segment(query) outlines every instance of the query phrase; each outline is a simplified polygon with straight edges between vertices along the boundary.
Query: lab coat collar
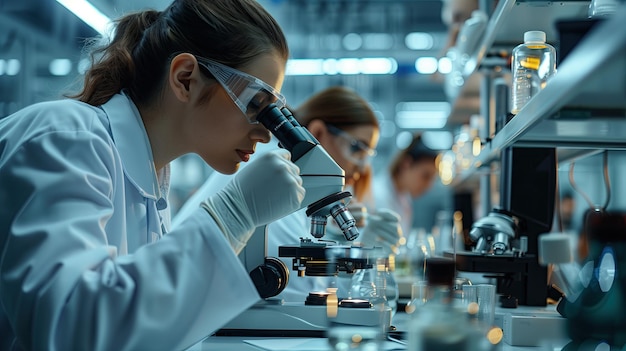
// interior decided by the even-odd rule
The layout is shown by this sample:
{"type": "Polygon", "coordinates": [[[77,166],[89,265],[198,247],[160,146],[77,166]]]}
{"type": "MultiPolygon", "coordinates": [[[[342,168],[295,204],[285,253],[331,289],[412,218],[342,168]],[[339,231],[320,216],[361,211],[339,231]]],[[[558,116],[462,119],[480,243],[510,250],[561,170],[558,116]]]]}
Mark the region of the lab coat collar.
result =
{"type": "Polygon", "coordinates": [[[122,92],[113,96],[108,102],[101,106],[107,115],[109,120],[112,136],[121,158],[125,172],[130,181],[135,184],[143,196],[154,199],[162,198],[156,172],[149,139],[139,112],[136,106],[127,94],[122,92]]]}

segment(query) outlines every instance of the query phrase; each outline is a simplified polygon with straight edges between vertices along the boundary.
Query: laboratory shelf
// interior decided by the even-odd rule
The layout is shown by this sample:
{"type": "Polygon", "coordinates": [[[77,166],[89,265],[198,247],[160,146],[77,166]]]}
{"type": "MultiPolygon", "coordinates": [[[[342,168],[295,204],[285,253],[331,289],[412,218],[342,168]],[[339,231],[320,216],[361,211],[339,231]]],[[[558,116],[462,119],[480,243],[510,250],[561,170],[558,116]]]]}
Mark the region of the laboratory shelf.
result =
{"type": "Polygon", "coordinates": [[[488,54],[500,51],[510,52],[512,48],[523,41],[524,32],[528,30],[540,30],[545,31],[549,42],[554,43],[558,38],[555,22],[561,19],[586,18],[589,5],[588,1],[540,1],[500,0],[490,17],[479,45],[469,58],[462,71],[463,85],[459,87],[456,97],[451,100],[452,109],[447,121],[449,125],[467,124],[471,115],[480,113],[480,98],[479,94],[482,75],[479,68],[485,66],[493,66],[495,62],[490,62],[488,54]]]}
{"type": "Polygon", "coordinates": [[[490,50],[501,48],[511,49],[522,42],[524,33],[529,30],[540,30],[546,32],[548,42],[555,42],[558,37],[555,22],[561,19],[586,18],[589,5],[589,1],[535,1],[503,0],[499,2],[489,20],[481,42],[478,48],[465,65],[463,75],[467,77],[473,74],[485,58],[490,50]]]}
{"type": "Polygon", "coordinates": [[[460,184],[477,175],[480,169],[498,158],[502,150],[514,144],[521,147],[557,147],[563,160],[585,154],[587,150],[599,150],[626,149],[626,72],[626,33],[622,24],[626,22],[626,5],[621,5],[617,13],[593,30],[569,55],[558,68],[556,75],[551,79],[543,90],[529,101],[526,106],[489,141],[485,143],[481,152],[475,159],[471,167],[457,175],[452,184],[460,184]]]}

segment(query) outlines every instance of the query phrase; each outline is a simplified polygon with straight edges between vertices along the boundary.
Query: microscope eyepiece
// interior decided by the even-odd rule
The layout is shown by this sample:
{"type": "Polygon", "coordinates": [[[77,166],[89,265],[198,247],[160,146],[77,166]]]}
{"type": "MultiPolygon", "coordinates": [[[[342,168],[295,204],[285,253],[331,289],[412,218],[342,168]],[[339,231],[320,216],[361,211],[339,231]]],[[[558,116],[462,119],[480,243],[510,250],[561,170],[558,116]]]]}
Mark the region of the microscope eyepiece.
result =
{"type": "Polygon", "coordinates": [[[280,109],[274,104],[270,104],[258,114],[257,120],[277,138],[281,146],[291,152],[291,158],[294,162],[319,143],[310,133],[307,129],[301,126],[294,118],[290,110],[285,107],[280,109]]]}

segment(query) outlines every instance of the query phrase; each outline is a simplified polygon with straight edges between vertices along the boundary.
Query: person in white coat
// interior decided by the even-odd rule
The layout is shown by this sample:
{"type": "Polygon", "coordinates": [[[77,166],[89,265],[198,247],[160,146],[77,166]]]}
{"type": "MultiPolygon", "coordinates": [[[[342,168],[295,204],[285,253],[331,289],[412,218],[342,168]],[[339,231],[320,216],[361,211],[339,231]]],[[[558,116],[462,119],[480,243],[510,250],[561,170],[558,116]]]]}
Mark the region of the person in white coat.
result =
{"type": "MultiPolygon", "coordinates": [[[[354,195],[349,208],[362,210],[363,203],[369,202],[371,177],[370,159],[374,156],[379,137],[379,123],[368,102],[352,89],[342,86],[332,86],[314,94],[294,110],[294,116],[300,124],[306,127],[345,172],[346,186],[354,195]]],[[[314,239],[310,234],[310,218],[306,216],[306,208],[268,224],[267,256],[278,257],[278,247],[285,245],[299,245],[301,237],[314,239]]],[[[382,246],[390,250],[400,239],[398,216],[385,210],[380,210],[382,216],[371,213],[378,210],[371,208],[365,228],[361,228],[361,235],[355,241],[364,245],[382,246]]],[[[286,287],[279,296],[286,302],[303,302],[310,291],[322,291],[332,282],[325,278],[313,277],[299,277],[292,273],[286,287]]],[[[183,206],[173,220],[175,226],[185,220],[194,210],[194,203],[214,193],[230,180],[233,176],[213,173],[183,206]]],[[[326,235],[322,239],[346,243],[341,230],[329,221],[326,235]]],[[[262,146],[264,152],[278,148],[278,143],[274,140],[262,146]]],[[[288,268],[292,266],[291,258],[281,258],[288,268]]],[[[263,250],[262,247],[248,247],[247,250],[263,250]]],[[[359,216],[359,211],[352,211],[355,216],[359,216]]]]}
{"type": "Polygon", "coordinates": [[[428,191],[433,185],[437,175],[436,161],[438,152],[427,147],[423,142],[420,134],[415,134],[410,144],[396,154],[389,167],[387,172],[376,174],[373,183],[374,206],[388,208],[399,214],[402,230],[405,235],[409,235],[413,225],[413,201],[428,191]]]}
{"type": "Polygon", "coordinates": [[[124,16],[118,21],[113,40],[96,50],[82,90],[73,98],[35,104],[0,120],[0,324],[0,350],[180,350],[200,341],[260,299],[256,290],[236,256],[245,245],[253,229],[297,210],[304,196],[299,170],[286,151],[266,153],[240,172],[219,192],[199,202],[194,213],[175,229],[171,229],[168,204],[169,162],[186,153],[196,153],[219,172],[233,174],[254,152],[256,144],[269,142],[270,133],[256,121],[257,112],[270,103],[286,104],[280,92],[289,53],[284,35],[275,20],[254,0],[176,0],[165,11],[144,11],[124,16]]]}

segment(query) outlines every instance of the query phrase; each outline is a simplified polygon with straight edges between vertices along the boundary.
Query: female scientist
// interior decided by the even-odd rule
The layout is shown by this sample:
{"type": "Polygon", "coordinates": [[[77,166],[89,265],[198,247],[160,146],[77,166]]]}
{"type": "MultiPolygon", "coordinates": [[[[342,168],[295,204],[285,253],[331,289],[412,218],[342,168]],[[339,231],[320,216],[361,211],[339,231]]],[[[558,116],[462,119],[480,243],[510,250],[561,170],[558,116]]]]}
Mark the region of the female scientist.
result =
{"type": "MultiPolygon", "coordinates": [[[[300,124],[307,128],[329,154],[345,172],[346,186],[354,195],[352,202],[366,202],[370,192],[371,169],[369,163],[379,139],[379,128],[378,121],[368,102],[351,89],[340,86],[333,86],[316,93],[299,106],[294,112],[294,116],[300,124]]],[[[310,218],[306,216],[306,208],[268,224],[267,256],[278,257],[278,247],[285,245],[298,245],[301,237],[310,238],[310,218]]],[[[397,215],[382,210],[383,216],[376,215],[368,216],[366,228],[361,230],[361,235],[355,240],[366,245],[374,245],[388,247],[396,245],[400,238],[398,219],[397,215]]],[[[221,189],[233,176],[213,173],[184,205],[174,219],[174,226],[181,222],[194,211],[194,204],[221,189]]],[[[287,302],[303,302],[309,292],[320,289],[327,281],[323,279],[291,275],[288,285],[280,296],[287,302]]],[[[339,228],[333,233],[330,220],[324,240],[345,240],[339,228]]],[[[268,151],[278,148],[277,142],[273,141],[262,147],[268,151]]],[[[291,267],[291,259],[285,258],[286,267],[291,267]]],[[[358,212],[353,211],[354,216],[358,216],[358,212]]],[[[264,248],[247,248],[262,250],[264,248]]]]}
{"type": "Polygon", "coordinates": [[[420,134],[416,134],[409,145],[398,153],[391,162],[388,173],[375,177],[373,190],[375,206],[391,209],[400,215],[402,231],[408,235],[411,231],[413,219],[413,200],[421,196],[433,186],[437,173],[436,160],[438,153],[424,145],[420,134]]]}
{"type": "Polygon", "coordinates": [[[181,350],[203,339],[260,298],[236,256],[256,226],[269,222],[297,210],[304,195],[298,170],[287,151],[268,152],[243,170],[224,188],[206,200],[184,223],[169,232],[168,194],[170,162],[185,153],[196,153],[219,172],[232,173],[255,152],[255,144],[269,142],[269,132],[255,121],[257,112],[269,103],[285,104],[280,93],[288,52],[284,35],[273,18],[254,0],[175,0],[166,10],[135,13],[119,19],[113,40],[95,53],[93,65],[86,74],[84,88],[72,99],[36,104],[0,120],[0,350],[181,350]]]}

